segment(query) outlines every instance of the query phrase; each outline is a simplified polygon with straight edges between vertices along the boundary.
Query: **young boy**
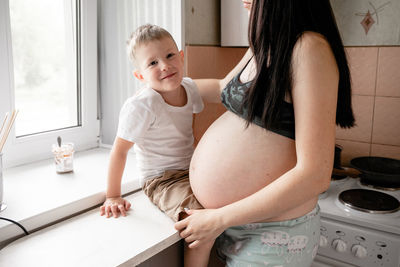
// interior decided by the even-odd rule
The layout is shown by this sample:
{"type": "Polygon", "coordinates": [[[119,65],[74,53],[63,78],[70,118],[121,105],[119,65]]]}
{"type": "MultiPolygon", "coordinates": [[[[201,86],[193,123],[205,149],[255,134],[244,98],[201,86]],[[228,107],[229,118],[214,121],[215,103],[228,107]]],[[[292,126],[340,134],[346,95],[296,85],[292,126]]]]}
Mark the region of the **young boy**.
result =
{"type": "MultiPolygon", "coordinates": [[[[184,57],[182,51],[178,51],[176,44],[171,35],[161,27],[147,24],[140,27],[133,33],[128,43],[128,49],[129,55],[135,66],[134,76],[147,85],[136,94],[125,101],[120,113],[118,131],[111,153],[108,175],[108,183],[105,202],[100,208],[101,215],[118,217],[120,212],[124,217],[131,204],[121,197],[121,181],[126,161],[127,153],[133,145],[141,174],[141,183],[143,190],[152,202],[176,222],[186,216],[184,208],[195,209],[203,208],[195,198],[190,187],[188,170],[193,150],[193,136],[192,129],[193,113],[200,113],[203,108],[203,103],[195,83],[189,78],[183,78],[184,57]]],[[[203,247],[195,249],[185,247],[185,266],[207,266],[210,251],[211,247],[203,247]]]]}

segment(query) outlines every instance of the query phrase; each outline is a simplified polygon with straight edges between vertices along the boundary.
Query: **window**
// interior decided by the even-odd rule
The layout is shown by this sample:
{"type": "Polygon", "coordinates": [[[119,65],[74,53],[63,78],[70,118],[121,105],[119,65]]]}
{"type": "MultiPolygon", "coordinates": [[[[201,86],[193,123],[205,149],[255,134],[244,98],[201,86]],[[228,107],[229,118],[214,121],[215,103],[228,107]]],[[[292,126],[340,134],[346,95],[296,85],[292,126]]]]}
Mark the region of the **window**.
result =
{"type": "Polygon", "coordinates": [[[38,0],[34,1],[18,0],[0,0],[0,78],[1,82],[0,101],[0,119],[2,120],[6,112],[15,108],[19,110],[13,131],[8,138],[7,145],[3,151],[4,166],[10,166],[19,165],[27,162],[51,157],[51,145],[56,142],[57,136],[61,136],[64,141],[74,143],[77,151],[97,146],[98,131],[97,106],[97,0],[38,0]]]}
{"type": "Polygon", "coordinates": [[[77,50],[79,38],[77,34],[80,26],[76,16],[78,10],[75,1],[53,0],[28,1],[23,0],[13,0],[9,2],[10,8],[10,16],[12,51],[14,80],[15,104],[20,113],[16,125],[16,137],[75,126],[80,124],[78,115],[79,105],[78,101],[80,85],[78,79],[79,50],[77,50]]]}

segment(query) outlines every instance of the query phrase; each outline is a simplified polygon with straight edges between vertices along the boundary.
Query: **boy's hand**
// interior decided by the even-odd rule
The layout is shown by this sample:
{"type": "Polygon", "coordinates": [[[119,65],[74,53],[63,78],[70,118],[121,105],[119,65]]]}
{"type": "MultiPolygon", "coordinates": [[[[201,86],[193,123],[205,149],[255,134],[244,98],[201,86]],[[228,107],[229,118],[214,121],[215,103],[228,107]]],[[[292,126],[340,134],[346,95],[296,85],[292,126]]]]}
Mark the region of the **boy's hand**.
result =
{"type": "Polygon", "coordinates": [[[121,197],[114,197],[112,198],[106,198],[105,202],[104,203],[100,208],[100,214],[101,216],[106,215],[107,219],[108,218],[112,216],[118,219],[120,212],[122,216],[126,216],[126,211],[130,209],[131,205],[129,201],[126,200],[121,197]]]}

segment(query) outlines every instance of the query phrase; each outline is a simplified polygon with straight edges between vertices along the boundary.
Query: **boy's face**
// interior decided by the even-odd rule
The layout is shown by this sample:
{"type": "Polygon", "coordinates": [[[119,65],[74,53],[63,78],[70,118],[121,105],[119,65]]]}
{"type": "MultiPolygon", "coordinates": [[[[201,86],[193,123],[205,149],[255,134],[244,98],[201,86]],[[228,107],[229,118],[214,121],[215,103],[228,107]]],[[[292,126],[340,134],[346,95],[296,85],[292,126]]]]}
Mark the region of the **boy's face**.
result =
{"type": "Polygon", "coordinates": [[[159,92],[163,92],[172,91],[180,87],[183,76],[184,63],[183,52],[178,51],[174,41],[170,37],[165,37],[159,40],[155,40],[148,43],[140,45],[136,50],[135,55],[138,69],[133,74],[140,80],[147,83],[150,87],[159,92]]]}

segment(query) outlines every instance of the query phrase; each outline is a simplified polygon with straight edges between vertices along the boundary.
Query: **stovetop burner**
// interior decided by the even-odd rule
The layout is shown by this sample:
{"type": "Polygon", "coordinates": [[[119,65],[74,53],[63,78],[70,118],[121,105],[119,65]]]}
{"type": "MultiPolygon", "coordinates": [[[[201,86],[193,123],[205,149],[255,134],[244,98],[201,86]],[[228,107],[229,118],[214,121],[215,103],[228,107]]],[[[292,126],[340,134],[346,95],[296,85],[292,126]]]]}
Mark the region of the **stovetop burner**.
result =
{"type": "Polygon", "coordinates": [[[380,214],[393,213],[400,210],[400,202],[394,197],[388,194],[377,191],[365,189],[352,189],[343,191],[339,195],[339,201],[346,206],[356,210],[369,213],[380,214]]]}
{"type": "Polygon", "coordinates": [[[369,187],[380,190],[391,191],[395,191],[400,190],[400,188],[393,185],[394,184],[390,184],[380,183],[372,182],[368,180],[361,179],[360,182],[361,185],[369,187]]]}

